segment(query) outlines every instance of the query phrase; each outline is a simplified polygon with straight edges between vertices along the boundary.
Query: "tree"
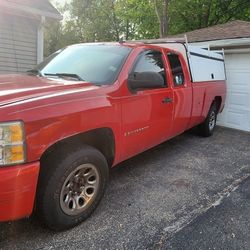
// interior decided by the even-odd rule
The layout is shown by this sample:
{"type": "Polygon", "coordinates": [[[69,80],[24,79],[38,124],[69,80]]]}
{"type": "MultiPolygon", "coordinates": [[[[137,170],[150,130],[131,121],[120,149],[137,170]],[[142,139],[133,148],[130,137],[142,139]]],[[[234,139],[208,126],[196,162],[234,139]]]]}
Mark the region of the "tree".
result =
{"type": "Polygon", "coordinates": [[[168,18],[169,0],[154,0],[154,6],[156,14],[158,19],[159,25],[159,29],[160,37],[162,38],[167,36],[168,32],[168,18]]]}
{"type": "Polygon", "coordinates": [[[250,21],[250,0],[180,0],[176,1],[170,0],[72,0],[59,10],[63,13],[67,13],[68,18],[62,22],[49,25],[46,30],[45,39],[45,52],[49,54],[60,48],[73,43],[103,41],[118,41],[122,39],[128,40],[137,39],[146,39],[164,37],[170,34],[176,34],[227,22],[231,20],[239,19],[250,21]]]}
{"type": "Polygon", "coordinates": [[[121,22],[121,35],[125,40],[149,38],[155,38],[159,37],[159,33],[157,28],[157,18],[154,11],[154,6],[152,1],[144,0],[117,0],[116,3],[116,10],[118,15],[121,22]]]}
{"type": "Polygon", "coordinates": [[[175,34],[176,33],[180,33],[211,26],[228,22],[228,21],[237,19],[250,21],[250,16],[249,12],[250,8],[250,0],[225,0],[221,1],[219,0],[179,0],[177,1],[172,1],[169,7],[170,19],[170,32],[175,34]]]}
{"type": "Polygon", "coordinates": [[[105,41],[112,41],[119,40],[120,36],[120,23],[118,18],[117,18],[115,6],[115,0],[72,0],[68,5],[68,9],[70,16],[70,25],[75,31],[77,35],[82,42],[105,41]]]}

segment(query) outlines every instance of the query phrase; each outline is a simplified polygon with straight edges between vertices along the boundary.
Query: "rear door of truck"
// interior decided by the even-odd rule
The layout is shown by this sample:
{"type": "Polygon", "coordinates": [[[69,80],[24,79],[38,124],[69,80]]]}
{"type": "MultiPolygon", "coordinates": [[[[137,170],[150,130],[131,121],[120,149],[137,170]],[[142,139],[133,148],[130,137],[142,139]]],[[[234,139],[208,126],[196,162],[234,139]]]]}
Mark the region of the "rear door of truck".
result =
{"type": "Polygon", "coordinates": [[[190,76],[188,68],[184,59],[183,55],[177,51],[175,51],[168,49],[164,49],[164,53],[166,58],[168,67],[170,71],[171,75],[170,83],[173,90],[173,100],[174,106],[173,123],[171,133],[171,138],[185,131],[188,127],[192,111],[192,89],[190,76]]]}

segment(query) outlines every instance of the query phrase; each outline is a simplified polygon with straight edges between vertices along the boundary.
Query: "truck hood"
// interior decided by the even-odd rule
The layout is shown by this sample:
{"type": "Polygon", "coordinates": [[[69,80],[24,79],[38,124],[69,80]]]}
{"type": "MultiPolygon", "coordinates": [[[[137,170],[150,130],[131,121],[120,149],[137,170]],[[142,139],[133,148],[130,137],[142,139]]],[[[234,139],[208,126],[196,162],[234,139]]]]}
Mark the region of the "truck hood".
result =
{"type": "Polygon", "coordinates": [[[87,82],[83,82],[69,81],[61,79],[50,79],[42,77],[33,76],[22,74],[13,74],[9,75],[0,75],[0,106],[25,100],[41,96],[45,96],[50,94],[79,88],[94,89],[99,87],[87,82]]]}

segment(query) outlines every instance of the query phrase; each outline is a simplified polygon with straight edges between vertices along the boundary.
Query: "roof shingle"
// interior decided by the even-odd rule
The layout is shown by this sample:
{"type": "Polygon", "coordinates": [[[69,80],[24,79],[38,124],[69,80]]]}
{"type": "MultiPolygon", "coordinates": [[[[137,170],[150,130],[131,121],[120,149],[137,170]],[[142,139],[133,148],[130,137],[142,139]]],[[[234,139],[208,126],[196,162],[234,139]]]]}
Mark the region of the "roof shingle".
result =
{"type": "Polygon", "coordinates": [[[232,21],[227,23],[213,26],[188,32],[181,34],[175,35],[169,37],[180,37],[185,35],[186,33],[189,42],[214,41],[213,40],[235,39],[233,38],[245,38],[250,37],[250,22],[237,20],[236,21],[232,21]]]}

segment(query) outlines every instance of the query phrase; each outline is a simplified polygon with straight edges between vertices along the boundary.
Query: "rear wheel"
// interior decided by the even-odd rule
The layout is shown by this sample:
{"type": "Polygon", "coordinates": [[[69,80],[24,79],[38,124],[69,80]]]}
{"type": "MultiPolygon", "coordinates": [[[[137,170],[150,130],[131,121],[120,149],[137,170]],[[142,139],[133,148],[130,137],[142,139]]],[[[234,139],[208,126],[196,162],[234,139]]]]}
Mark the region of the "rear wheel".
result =
{"type": "Polygon", "coordinates": [[[216,125],[217,117],[217,109],[216,104],[214,101],[213,104],[211,106],[205,121],[200,125],[199,126],[199,131],[202,136],[207,137],[211,136],[213,133],[216,125]]]}
{"type": "Polygon", "coordinates": [[[40,166],[42,167],[46,167],[40,177],[37,196],[37,207],[36,212],[46,226],[54,230],[65,230],[78,224],[87,219],[97,206],[103,195],[108,179],[108,175],[109,171],[107,162],[104,156],[99,151],[92,147],[88,146],[84,146],[59,157],[55,155],[53,161],[46,161],[47,166],[40,166]]]}

